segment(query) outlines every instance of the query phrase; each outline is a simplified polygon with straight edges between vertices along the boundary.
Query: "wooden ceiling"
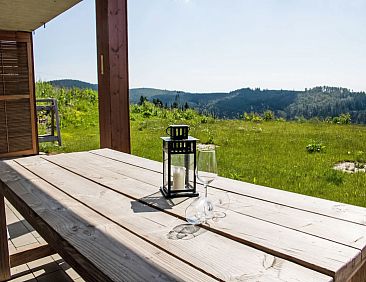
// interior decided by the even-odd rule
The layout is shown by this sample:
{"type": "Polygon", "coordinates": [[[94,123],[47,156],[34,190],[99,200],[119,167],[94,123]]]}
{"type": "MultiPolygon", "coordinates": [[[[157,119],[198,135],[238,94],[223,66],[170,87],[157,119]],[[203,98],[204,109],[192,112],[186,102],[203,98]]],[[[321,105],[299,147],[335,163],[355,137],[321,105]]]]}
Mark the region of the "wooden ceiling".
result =
{"type": "Polygon", "coordinates": [[[36,29],[81,1],[82,0],[0,0],[0,30],[19,31],[32,31],[36,29]]]}

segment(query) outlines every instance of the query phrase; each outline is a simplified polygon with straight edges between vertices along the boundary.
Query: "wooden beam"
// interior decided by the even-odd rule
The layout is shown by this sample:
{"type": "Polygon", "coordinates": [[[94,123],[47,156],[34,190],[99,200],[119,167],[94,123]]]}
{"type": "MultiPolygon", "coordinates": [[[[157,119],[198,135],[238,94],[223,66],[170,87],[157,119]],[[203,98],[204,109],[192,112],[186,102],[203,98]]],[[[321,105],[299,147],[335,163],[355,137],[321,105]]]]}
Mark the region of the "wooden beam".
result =
{"type": "MultiPolygon", "coordinates": [[[[106,275],[98,269],[90,262],[77,250],[75,246],[71,244],[55,231],[57,224],[63,225],[59,222],[52,226],[39,215],[40,212],[35,211],[29,206],[11,189],[7,185],[19,186],[22,191],[23,188],[27,189],[32,186],[29,181],[23,182],[14,181],[10,184],[4,184],[1,188],[2,192],[7,199],[14,207],[28,221],[35,229],[64,260],[87,281],[110,281],[106,275]]],[[[29,191],[24,193],[31,195],[34,193],[29,191]]],[[[41,202],[46,204],[46,200],[42,198],[41,202]]],[[[79,223],[71,221],[74,225],[79,223]]],[[[36,188],[34,192],[39,191],[36,188]]],[[[50,223],[55,222],[52,219],[50,223]]],[[[69,235],[73,232],[69,231],[69,235]]]]}
{"type": "Polygon", "coordinates": [[[96,0],[97,47],[98,67],[98,83],[99,105],[100,135],[100,144],[101,148],[111,148],[120,151],[130,153],[130,133],[129,110],[129,89],[128,66],[128,48],[127,13],[127,0],[96,0]]]}
{"type": "MultiPolygon", "coordinates": [[[[5,206],[4,197],[2,193],[0,191],[0,281],[4,281],[10,278],[10,270],[9,255],[8,242],[6,224],[5,206]]],[[[4,185],[0,181],[0,186],[4,185]]]]}
{"type": "Polygon", "coordinates": [[[355,270],[351,276],[352,277],[348,279],[347,282],[364,282],[366,277],[366,261],[365,259],[362,265],[361,265],[355,270]]]}
{"type": "Polygon", "coordinates": [[[39,153],[38,130],[38,126],[36,108],[36,99],[35,94],[36,96],[35,83],[34,61],[33,42],[33,37],[32,33],[29,33],[29,43],[27,46],[28,60],[29,78],[28,83],[29,81],[30,101],[31,120],[32,140],[32,147],[34,154],[38,154],[39,153]]]}
{"type": "Polygon", "coordinates": [[[15,267],[35,260],[48,256],[55,254],[56,254],[56,250],[55,252],[48,244],[44,244],[37,247],[34,247],[20,252],[16,252],[16,253],[10,255],[10,265],[11,267],[15,267]]]}

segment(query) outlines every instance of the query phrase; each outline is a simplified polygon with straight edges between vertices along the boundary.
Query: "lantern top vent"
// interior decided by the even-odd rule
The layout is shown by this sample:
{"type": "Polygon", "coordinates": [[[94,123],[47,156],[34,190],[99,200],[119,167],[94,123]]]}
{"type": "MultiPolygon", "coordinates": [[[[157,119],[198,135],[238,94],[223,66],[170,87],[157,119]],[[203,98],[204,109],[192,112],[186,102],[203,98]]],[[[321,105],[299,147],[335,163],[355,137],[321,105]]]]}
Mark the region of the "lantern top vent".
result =
{"type": "Polygon", "coordinates": [[[170,125],[166,130],[166,132],[170,137],[173,140],[179,140],[188,139],[188,133],[190,129],[188,125],[170,125]]]}

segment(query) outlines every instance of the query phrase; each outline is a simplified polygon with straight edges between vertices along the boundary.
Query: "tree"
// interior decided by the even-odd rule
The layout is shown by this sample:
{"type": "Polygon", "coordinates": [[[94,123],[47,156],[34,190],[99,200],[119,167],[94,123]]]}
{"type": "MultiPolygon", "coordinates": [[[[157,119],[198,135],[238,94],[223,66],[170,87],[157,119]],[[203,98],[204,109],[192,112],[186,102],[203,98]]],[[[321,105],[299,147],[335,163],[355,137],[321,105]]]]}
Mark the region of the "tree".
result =
{"type": "Polygon", "coordinates": [[[172,109],[177,109],[179,105],[178,104],[176,101],[174,101],[171,106],[172,109]]]}
{"type": "Polygon", "coordinates": [[[158,98],[155,99],[154,97],[153,101],[152,101],[154,105],[160,108],[164,107],[163,106],[163,102],[158,98]]]}
{"type": "Polygon", "coordinates": [[[140,96],[140,99],[138,105],[143,105],[144,103],[144,102],[148,101],[147,97],[143,96],[140,96]]]}

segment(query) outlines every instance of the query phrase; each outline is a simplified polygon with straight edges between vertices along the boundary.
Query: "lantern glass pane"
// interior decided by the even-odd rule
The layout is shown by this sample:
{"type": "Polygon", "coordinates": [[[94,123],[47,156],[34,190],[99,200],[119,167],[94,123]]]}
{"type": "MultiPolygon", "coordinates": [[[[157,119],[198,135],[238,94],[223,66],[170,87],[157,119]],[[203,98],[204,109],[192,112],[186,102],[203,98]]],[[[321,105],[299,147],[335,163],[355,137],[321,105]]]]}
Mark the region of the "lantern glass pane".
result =
{"type": "Polygon", "coordinates": [[[171,157],[171,176],[172,190],[179,190],[190,189],[192,185],[190,182],[194,179],[194,154],[172,154],[171,157]]]}
{"type": "Polygon", "coordinates": [[[163,169],[164,170],[163,173],[164,177],[163,182],[163,186],[167,188],[168,188],[168,154],[167,150],[164,150],[163,157],[164,158],[163,161],[164,166],[163,169]]]}

